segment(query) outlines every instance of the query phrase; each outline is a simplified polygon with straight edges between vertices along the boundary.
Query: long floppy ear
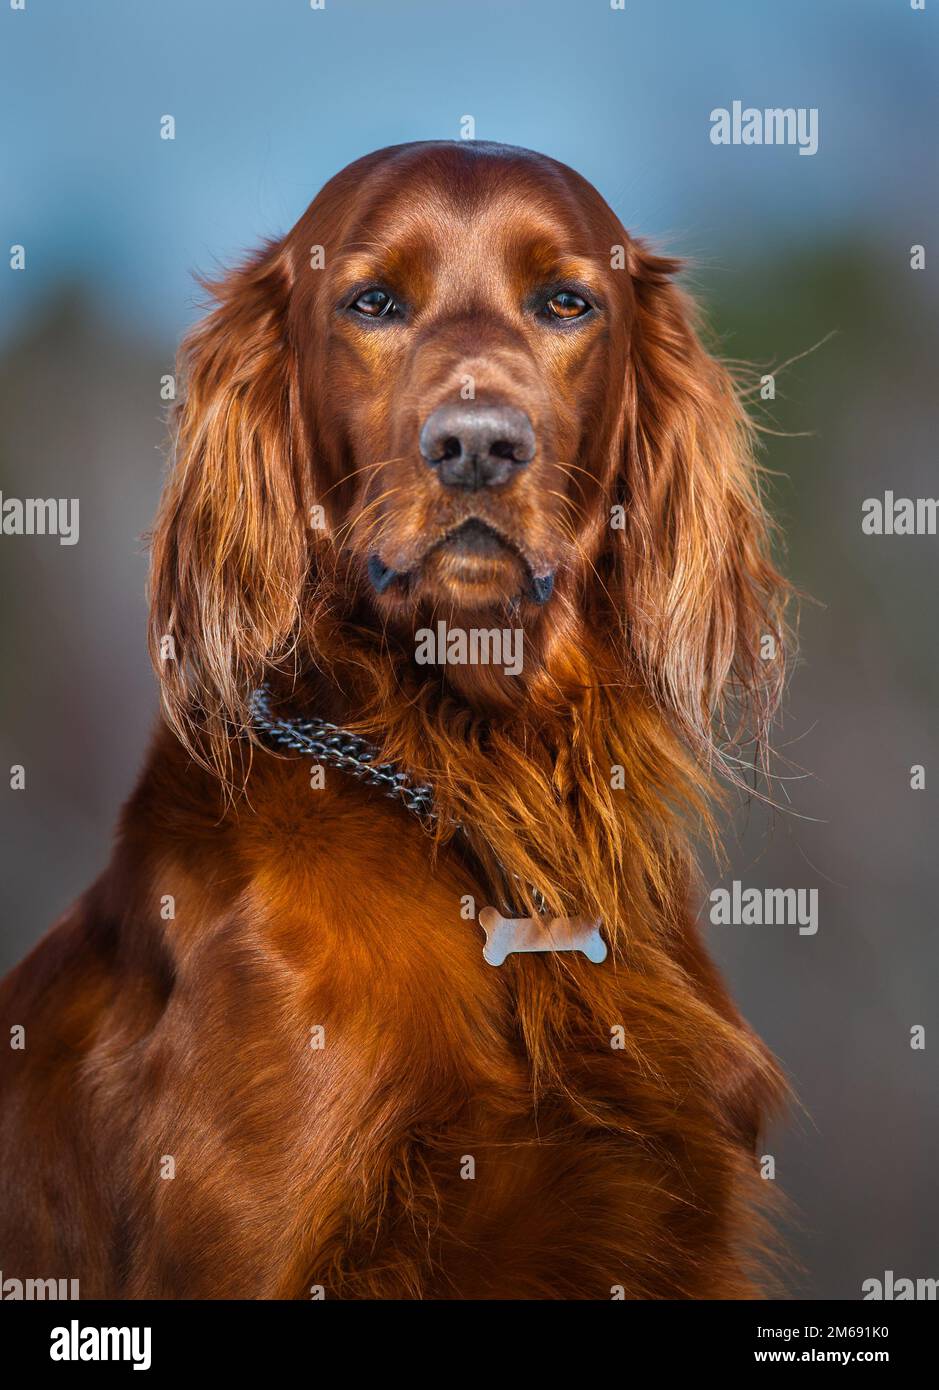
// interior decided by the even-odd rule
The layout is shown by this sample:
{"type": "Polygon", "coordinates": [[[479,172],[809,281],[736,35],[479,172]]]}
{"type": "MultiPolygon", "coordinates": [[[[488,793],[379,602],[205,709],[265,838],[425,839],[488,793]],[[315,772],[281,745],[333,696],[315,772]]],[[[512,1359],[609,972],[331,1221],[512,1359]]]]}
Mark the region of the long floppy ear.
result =
{"type": "Polygon", "coordinates": [[[308,470],[304,470],[287,309],[293,273],[285,250],[272,243],[210,290],[218,306],[184,341],[180,354],[181,401],[175,415],[176,457],[157,517],[152,544],[150,650],[160,679],[165,716],[196,758],[226,775],[231,734],[246,723],[246,699],[268,664],[284,656],[295,637],[300,596],[307,565],[306,531],[308,470]]]}
{"type": "MultiPolygon", "coordinates": [[[[787,588],[770,559],[771,525],[761,500],[759,470],[753,456],[754,432],[728,370],[704,350],[696,332],[694,306],[671,281],[681,264],[653,255],[633,242],[631,271],[637,308],[627,372],[624,435],[625,467],[621,476],[624,522],[619,553],[621,594],[625,586],[627,635],[634,661],[654,697],[670,711],[683,735],[709,759],[723,745],[751,745],[764,757],[767,729],[781,692],[785,667],[784,612],[787,588]]],[[[735,776],[732,754],[721,759],[724,771],[735,776]]]]}

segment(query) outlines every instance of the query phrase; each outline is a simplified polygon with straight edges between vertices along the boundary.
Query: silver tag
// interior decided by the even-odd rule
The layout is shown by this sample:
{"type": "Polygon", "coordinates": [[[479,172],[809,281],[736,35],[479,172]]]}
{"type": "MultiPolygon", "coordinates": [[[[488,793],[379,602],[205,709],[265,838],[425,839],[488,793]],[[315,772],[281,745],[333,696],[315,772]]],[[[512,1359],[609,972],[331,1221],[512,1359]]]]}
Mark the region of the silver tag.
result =
{"type": "Polygon", "coordinates": [[[479,912],[478,921],[486,936],[486,944],[483,950],[484,959],[492,966],[500,966],[510,953],[580,951],[592,962],[598,964],[606,959],[607,947],[600,933],[601,920],[582,918],[551,918],[547,915],[516,919],[503,917],[494,907],[485,907],[479,912]]]}

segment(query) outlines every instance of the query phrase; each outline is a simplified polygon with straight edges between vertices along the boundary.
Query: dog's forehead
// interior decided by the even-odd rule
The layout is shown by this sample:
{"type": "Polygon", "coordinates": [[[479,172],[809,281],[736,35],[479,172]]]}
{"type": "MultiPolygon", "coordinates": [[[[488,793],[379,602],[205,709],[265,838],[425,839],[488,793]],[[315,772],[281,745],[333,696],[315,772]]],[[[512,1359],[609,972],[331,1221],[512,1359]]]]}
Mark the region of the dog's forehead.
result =
{"type": "Polygon", "coordinates": [[[570,170],[546,157],[499,146],[479,148],[457,143],[403,148],[406,154],[369,164],[351,192],[343,239],[342,258],[350,270],[421,268],[425,272],[471,262],[508,264],[511,269],[532,269],[548,273],[570,256],[602,260],[608,253],[611,214],[597,191],[570,170]]]}

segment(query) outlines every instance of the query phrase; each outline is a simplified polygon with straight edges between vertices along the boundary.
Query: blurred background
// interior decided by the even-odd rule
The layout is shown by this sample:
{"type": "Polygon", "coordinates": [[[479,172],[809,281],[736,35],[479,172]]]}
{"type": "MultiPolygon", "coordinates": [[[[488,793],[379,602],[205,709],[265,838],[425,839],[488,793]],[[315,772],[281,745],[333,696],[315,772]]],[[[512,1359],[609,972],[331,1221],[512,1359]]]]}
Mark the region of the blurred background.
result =
{"type": "Polygon", "coordinates": [[[0,536],[2,674],[0,768],[25,765],[27,789],[0,794],[3,841],[0,970],[12,966],[106,862],[115,815],[134,781],[157,706],[145,645],[146,537],[162,483],[165,424],[161,387],[181,335],[199,313],[191,271],[211,271],[294,222],[325,179],[360,153],[405,140],[459,137],[462,117],[473,116],[476,136],[536,148],[574,166],[597,186],[631,230],[690,260],[688,283],[704,301],[720,350],[762,372],[827,340],[779,376],[763,461],[776,472],[772,504],[788,542],[783,565],[803,593],[800,652],[778,736],[777,812],[753,802],[730,817],[724,868],[706,865],[705,884],[818,888],[819,932],[803,937],[792,927],[705,926],[744,1012],[783,1062],[801,1103],[766,1143],[791,1206],[792,1294],[856,1300],[864,1278],[939,1276],[937,1158],[937,899],[937,549],[939,537],[863,536],[860,506],[866,497],[939,495],[936,459],[937,258],[937,4],[917,12],[907,0],[632,0],[476,0],[464,5],[401,0],[199,0],[30,0],[24,11],[0,10],[3,136],[0,152],[0,489],[6,497],[79,497],[80,543],[65,547],[49,536],[0,536]],[[712,145],[709,112],[733,104],[818,108],[819,150],[810,158],[789,147],[712,145]],[[26,269],[7,269],[11,247],[25,246],[26,269]],[[926,246],[926,270],[910,269],[912,245],[926,246]],[[914,1026],[926,1027],[926,1050],[910,1049],[914,1026]],[[159,138],[163,116],[175,117],[175,140],[159,138]],[[926,767],[925,789],[911,789],[912,766],[926,767]]]}

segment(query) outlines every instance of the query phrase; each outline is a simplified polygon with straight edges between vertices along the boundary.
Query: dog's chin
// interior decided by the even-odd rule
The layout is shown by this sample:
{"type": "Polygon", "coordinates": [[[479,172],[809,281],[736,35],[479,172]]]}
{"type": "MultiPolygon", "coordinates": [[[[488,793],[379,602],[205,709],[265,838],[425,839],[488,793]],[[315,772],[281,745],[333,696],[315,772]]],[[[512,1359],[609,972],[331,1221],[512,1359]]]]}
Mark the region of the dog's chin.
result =
{"type": "Polygon", "coordinates": [[[527,591],[528,570],[521,557],[507,548],[491,554],[464,554],[445,545],[435,549],[420,568],[413,586],[414,597],[448,605],[454,608],[475,611],[493,608],[518,601],[527,591]]]}
{"type": "Polygon", "coordinates": [[[485,523],[472,519],[433,544],[414,567],[405,574],[389,569],[376,555],[369,560],[369,576],[377,592],[404,595],[414,604],[425,602],[447,607],[452,611],[478,612],[518,605],[524,598],[539,605],[547,601],[553,586],[553,574],[536,578],[531,564],[518,548],[485,523]]]}

